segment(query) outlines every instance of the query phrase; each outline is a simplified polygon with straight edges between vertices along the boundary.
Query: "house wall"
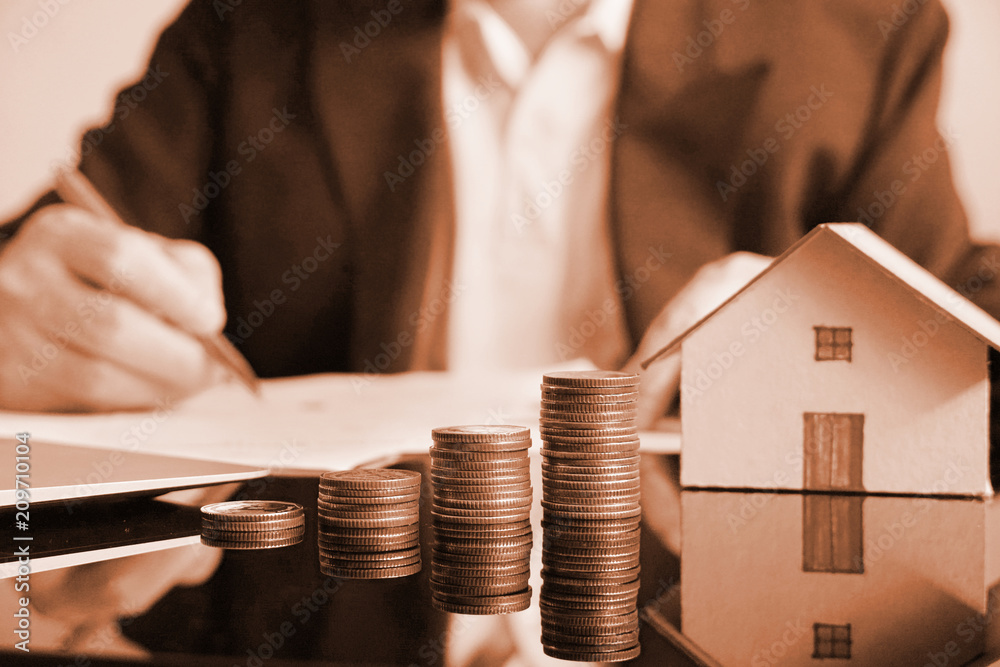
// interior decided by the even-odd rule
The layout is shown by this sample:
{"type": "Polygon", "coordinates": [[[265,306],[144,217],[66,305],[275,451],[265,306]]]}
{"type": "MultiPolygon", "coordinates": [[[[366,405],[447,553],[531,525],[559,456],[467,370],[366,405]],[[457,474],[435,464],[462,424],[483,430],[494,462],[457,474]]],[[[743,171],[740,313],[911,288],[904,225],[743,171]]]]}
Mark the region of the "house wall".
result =
{"type": "Polygon", "coordinates": [[[802,494],[686,491],[682,495],[683,546],[681,580],[682,632],[725,666],[820,665],[813,658],[813,623],[852,624],[852,659],[838,664],[920,667],[924,665],[962,665],[984,649],[981,615],[986,611],[986,586],[984,576],[985,529],[983,525],[984,502],[968,499],[866,497],[862,505],[865,574],[806,573],[802,571],[802,494]]]}
{"type": "Polygon", "coordinates": [[[816,236],[696,331],[682,345],[682,481],[685,486],[802,489],[803,477],[803,412],[864,413],[863,480],[865,490],[876,492],[978,494],[990,493],[988,469],[988,386],[987,346],[960,326],[936,320],[936,312],[830,234],[816,236]],[[853,361],[814,361],[816,325],[853,327],[853,361]]]}

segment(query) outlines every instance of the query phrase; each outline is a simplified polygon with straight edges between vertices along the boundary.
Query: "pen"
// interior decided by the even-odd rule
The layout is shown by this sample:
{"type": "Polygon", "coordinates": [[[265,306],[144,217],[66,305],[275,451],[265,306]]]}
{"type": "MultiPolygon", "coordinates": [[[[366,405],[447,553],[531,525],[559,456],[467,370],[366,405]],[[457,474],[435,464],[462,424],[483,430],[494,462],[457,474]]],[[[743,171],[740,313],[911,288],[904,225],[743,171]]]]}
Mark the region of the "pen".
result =
{"type": "MultiPolygon", "coordinates": [[[[100,218],[126,224],[112,207],[100,194],[90,181],[79,170],[62,170],[56,177],[56,192],[64,202],[78,206],[92,213],[100,218]]],[[[209,356],[226,369],[230,374],[256,395],[260,394],[259,380],[250,365],[230,341],[220,334],[209,336],[195,335],[209,356]]]]}

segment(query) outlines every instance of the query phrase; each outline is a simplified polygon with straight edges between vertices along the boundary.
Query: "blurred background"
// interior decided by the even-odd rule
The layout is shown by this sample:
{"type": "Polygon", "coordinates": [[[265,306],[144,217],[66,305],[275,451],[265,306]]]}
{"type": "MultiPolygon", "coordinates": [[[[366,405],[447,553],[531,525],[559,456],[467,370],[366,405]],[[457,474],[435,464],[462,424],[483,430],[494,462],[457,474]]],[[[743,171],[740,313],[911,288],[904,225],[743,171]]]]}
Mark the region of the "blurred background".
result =
{"type": "MultiPolygon", "coordinates": [[[[0,220],[13,217],[47,188],[55,165],[75,162],[79,138],[86,128],[106,122],[116,90],[141,75],[158,34],[179,12],[188,0],[5,0],[0,5],[0,32],[5,43],[0,49],[0,87],[4,100],[0,112],[0,220]],[[47,7],[52,16],[38,17],[36,30],[30,19],[47,7]]],[[[957,186],[966,204],[975,237],[1000,241],[1000,189],[996,182],[1000,152],[1000,78],[995,71],[1000,62],[1000,0],[943,0],[952,18],[952,35],[945,62],[945,84],[938,124],[945,134],[957,137],[952,154],[957,186]]]]}

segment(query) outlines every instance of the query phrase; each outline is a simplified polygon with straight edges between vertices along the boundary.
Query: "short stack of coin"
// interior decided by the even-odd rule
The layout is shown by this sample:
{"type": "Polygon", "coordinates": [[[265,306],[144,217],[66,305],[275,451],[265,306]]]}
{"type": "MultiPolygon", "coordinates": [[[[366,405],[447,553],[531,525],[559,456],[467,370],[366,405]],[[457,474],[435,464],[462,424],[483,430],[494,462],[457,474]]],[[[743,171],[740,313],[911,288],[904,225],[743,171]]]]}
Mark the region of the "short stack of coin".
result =
{"type": "Polygon", "coordinates": [[[434,605],[440,610],[464,614],[496,614],[522,611],[530,606],[531,590],[529,584],[532,535],[530,516],[532,497],[528,452],[531,442],[529,429],[515,426],[457,426],[435,429],[432,433],[434,444],[430,449],[432,486],[434,491],[432,510],[435,541],[433,546],[431,586],[434,605]]]}
{"type": "Polygon", "coordinates": [[[540,598],[543,650],[554,658],[591,662],[613,662],[631,659],[639,655],[637,596],[639,585],[639,443],[635,421],[638,392],[638,375],[614,372],[588,371],[550,373],[543,377],[540,429],[543,446],[543,566],[540,598]]]}
{"type": "Polygon", "coordinates": [[[201,540],[203,544],[214,547],[238,550],[264,549],[291,546],[302,541],[305,530],[305,515],[303,507],[295,503],[275,501],[254,500],[250,501],[231,501],[209,504],[201,508],[202,523],[201,540]]]}
{"type": "Polygon", "coordinates": [[[357,579],[386,579],[411,575],[421,571],[419,524],[420,474],[412,471],[391,469],[356,469],[323,473],[319,483],[318,510],[319,521],[318,542],[321,571],[328,576],[357,579]]]}

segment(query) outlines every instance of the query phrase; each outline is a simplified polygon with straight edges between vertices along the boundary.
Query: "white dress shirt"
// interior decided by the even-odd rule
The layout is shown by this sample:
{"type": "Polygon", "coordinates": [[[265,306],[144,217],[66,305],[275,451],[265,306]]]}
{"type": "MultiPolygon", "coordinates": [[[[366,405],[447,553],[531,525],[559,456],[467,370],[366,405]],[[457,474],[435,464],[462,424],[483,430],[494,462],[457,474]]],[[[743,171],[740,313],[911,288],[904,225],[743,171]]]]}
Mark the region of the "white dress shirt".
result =
{"type": "MultiPolygon", "coordinates": [[[[541,367],[584,356],[603,368],[619,364],[629,348],[620,299],[615,290],[616,272],[608,228],[608,190],[611,144],[622,131],[613,112],[632,0],[596,0],[568,17],[540,10],[538,18],[559,25],[536,59],[508,23],[484,0],[453,0],[443,51],[443,94],[454,174],[457,232],[453,280],[459,295],[451,305],[449,337],[449,369],[459,371],[541,367]]],[[[563,5],[578,8],[586,0],[570,0],[563,5]]]]}

